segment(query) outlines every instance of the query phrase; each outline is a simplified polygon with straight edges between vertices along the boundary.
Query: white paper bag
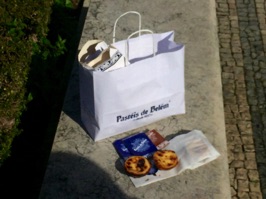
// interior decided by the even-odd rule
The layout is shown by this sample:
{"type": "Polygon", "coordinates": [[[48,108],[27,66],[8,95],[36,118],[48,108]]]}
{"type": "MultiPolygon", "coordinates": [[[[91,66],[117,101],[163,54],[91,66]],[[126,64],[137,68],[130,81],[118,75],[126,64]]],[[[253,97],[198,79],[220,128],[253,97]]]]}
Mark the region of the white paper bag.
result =
{"type": "Polygon", "coordinates": [[[169,116],[185,113],[184,84],[184,46],[173,42],[174,32],[168,32],[159,34],[147,34],[134,38],[113,43],[112,45],[116,47],[122,54],[128,58],[130,64],[123,68],[110,72],[92,71],[85,68],[80,64],[79,70],[80,80],[81,119],[88,132],[95,141],[119,134],[152,123],[169,116]]]}

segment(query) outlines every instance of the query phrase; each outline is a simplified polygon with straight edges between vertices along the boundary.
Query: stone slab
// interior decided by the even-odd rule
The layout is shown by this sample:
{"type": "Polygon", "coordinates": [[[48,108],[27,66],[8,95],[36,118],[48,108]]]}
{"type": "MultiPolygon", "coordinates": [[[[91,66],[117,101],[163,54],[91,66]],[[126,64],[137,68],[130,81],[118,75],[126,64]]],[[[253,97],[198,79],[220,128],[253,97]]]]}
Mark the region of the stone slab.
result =
{"type": "MultiPolygon", "coordinates": [[[[151,0],[136,0],[132,1],[120,0],[115,1],[104,0],[85,1],[84,5],[89,7],[80,42],[79,49],[88,39],[100,38],[111,44],[113,23],[118,16],[127,11],[132,10],[140,12],[142,16],[142,27],[158,32],[165,32],[173,29],[176,33],[175,41],[186,45],[185,64],[186,114],[167,118],[147,126],[116,136],[95,143],[86,133],[80,120],[78,73],[78,66],[76,61],[73,69],[59,122],[42,187],[40,198],[148,198],[181,198],[186,199],[197,198],[222,199],[231,198],[228,167],[222,90],[220,65],[215,6],[215,2],[208,0],[204,1],[192,0],[167,1],[151,0]],[[181,131],[186,130],[198,129],[202,130],[209,140],[221,154],[219,158],[208,164],[194,170],[186,171],[177,176],[136,189],[128,177],[124,174],[116,152],[111,143],[117,139],[142,130],[156,128],[164,136],[169,138],[181,131]]],[[[127,35],[136,30],[137,24],[136,19],[129,17],[119,23],[117,35],[118,39],[125,39],[127,35]]]]}

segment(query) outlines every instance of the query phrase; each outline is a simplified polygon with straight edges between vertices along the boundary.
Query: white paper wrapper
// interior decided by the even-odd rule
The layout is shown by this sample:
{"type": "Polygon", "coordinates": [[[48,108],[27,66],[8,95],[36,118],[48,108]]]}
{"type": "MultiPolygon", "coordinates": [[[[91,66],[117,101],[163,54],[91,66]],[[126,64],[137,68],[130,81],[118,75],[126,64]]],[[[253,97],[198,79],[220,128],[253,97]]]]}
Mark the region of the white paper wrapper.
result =
{"type": "Polygon", "coordinates": [[[174,168],[170,170],[166,171],[160,170],[156,173],[156,176],[150,175],[145,176],[140,178],[136,178],[130,177],[131,180],[136,187],[144,186],[155,182],[175,176],[187,169],[194,169],[210,162],[214,160],[220,156],[219,152],[214,148],[203,133],[199,130],[193,130],[186,134],[179,135],[170,140],[169,145],[164,149],[174,150],[178,156],[180,161],[178,165],[174,168]]]}

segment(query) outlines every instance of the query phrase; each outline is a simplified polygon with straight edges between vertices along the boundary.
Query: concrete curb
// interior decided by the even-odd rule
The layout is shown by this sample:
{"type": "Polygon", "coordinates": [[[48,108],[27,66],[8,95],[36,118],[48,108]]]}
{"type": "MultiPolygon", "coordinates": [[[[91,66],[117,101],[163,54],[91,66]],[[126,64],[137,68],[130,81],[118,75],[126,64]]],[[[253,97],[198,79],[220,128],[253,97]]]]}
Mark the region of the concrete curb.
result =
{"type": "MultiPolygon", "coordinates": [[[[211,1],[163,1],[156,0],[150,1],[129,1],[119,0],[115,2],[105,0],[99,1],[95,0],[90,2],[88,14],[84,26],[79,48],[89,39],[101,38],[110,44],[113,23],[118,16],[127,10],[137,10],[143,15],[143,27],[154,30],[154,32],[165,32],[173,29],[176,34],[175,41],[184,43],[186,47],[186,64],[185,69],[187,114],[168,118],[136,130],[98,142],[93,142],[83,129],[80,120],[77,65],[74,66],[54,142],[41,193],[39,198],[69,198],[73,197],[96,198],[197,198],[223,199],[230,198],[230,193],[227,157],[221,77],[215,6],[215,2],[211,1]],[[117,169],[121,165],[117,161],[118,157],[112,146],[113,141],[124,136],[147,128],[151,129],[155,128],[166,137],[183,130],[201,129],[221,155],[217,160],[192,171],[186,171],[178,176],[143,187],[136,189],[132,184],[127,176],[120,173],[117,169]]],[[[131,27],[134,27],[134,21],[128,20],[123,23],[128,26],[117,37],[122,38],[132,32],[131,27]]]]}

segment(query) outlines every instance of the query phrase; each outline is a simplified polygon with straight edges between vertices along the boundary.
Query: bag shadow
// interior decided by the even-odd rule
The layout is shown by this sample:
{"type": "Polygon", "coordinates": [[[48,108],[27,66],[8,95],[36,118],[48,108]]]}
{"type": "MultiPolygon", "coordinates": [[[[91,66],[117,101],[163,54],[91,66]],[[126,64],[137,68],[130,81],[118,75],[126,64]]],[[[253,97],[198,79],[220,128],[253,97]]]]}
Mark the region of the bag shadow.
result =
{"type": "Polygon", "coordinates": [[[78,124],[82,127],[84,131],[88,133],[86,129],[81,120],[80,98],[79,83],[79,68],[78,61],[76,60],[73,67],[70,77],[68,87],[66,92],[64,101],[62,109],[62,111],[78,124]]]}

